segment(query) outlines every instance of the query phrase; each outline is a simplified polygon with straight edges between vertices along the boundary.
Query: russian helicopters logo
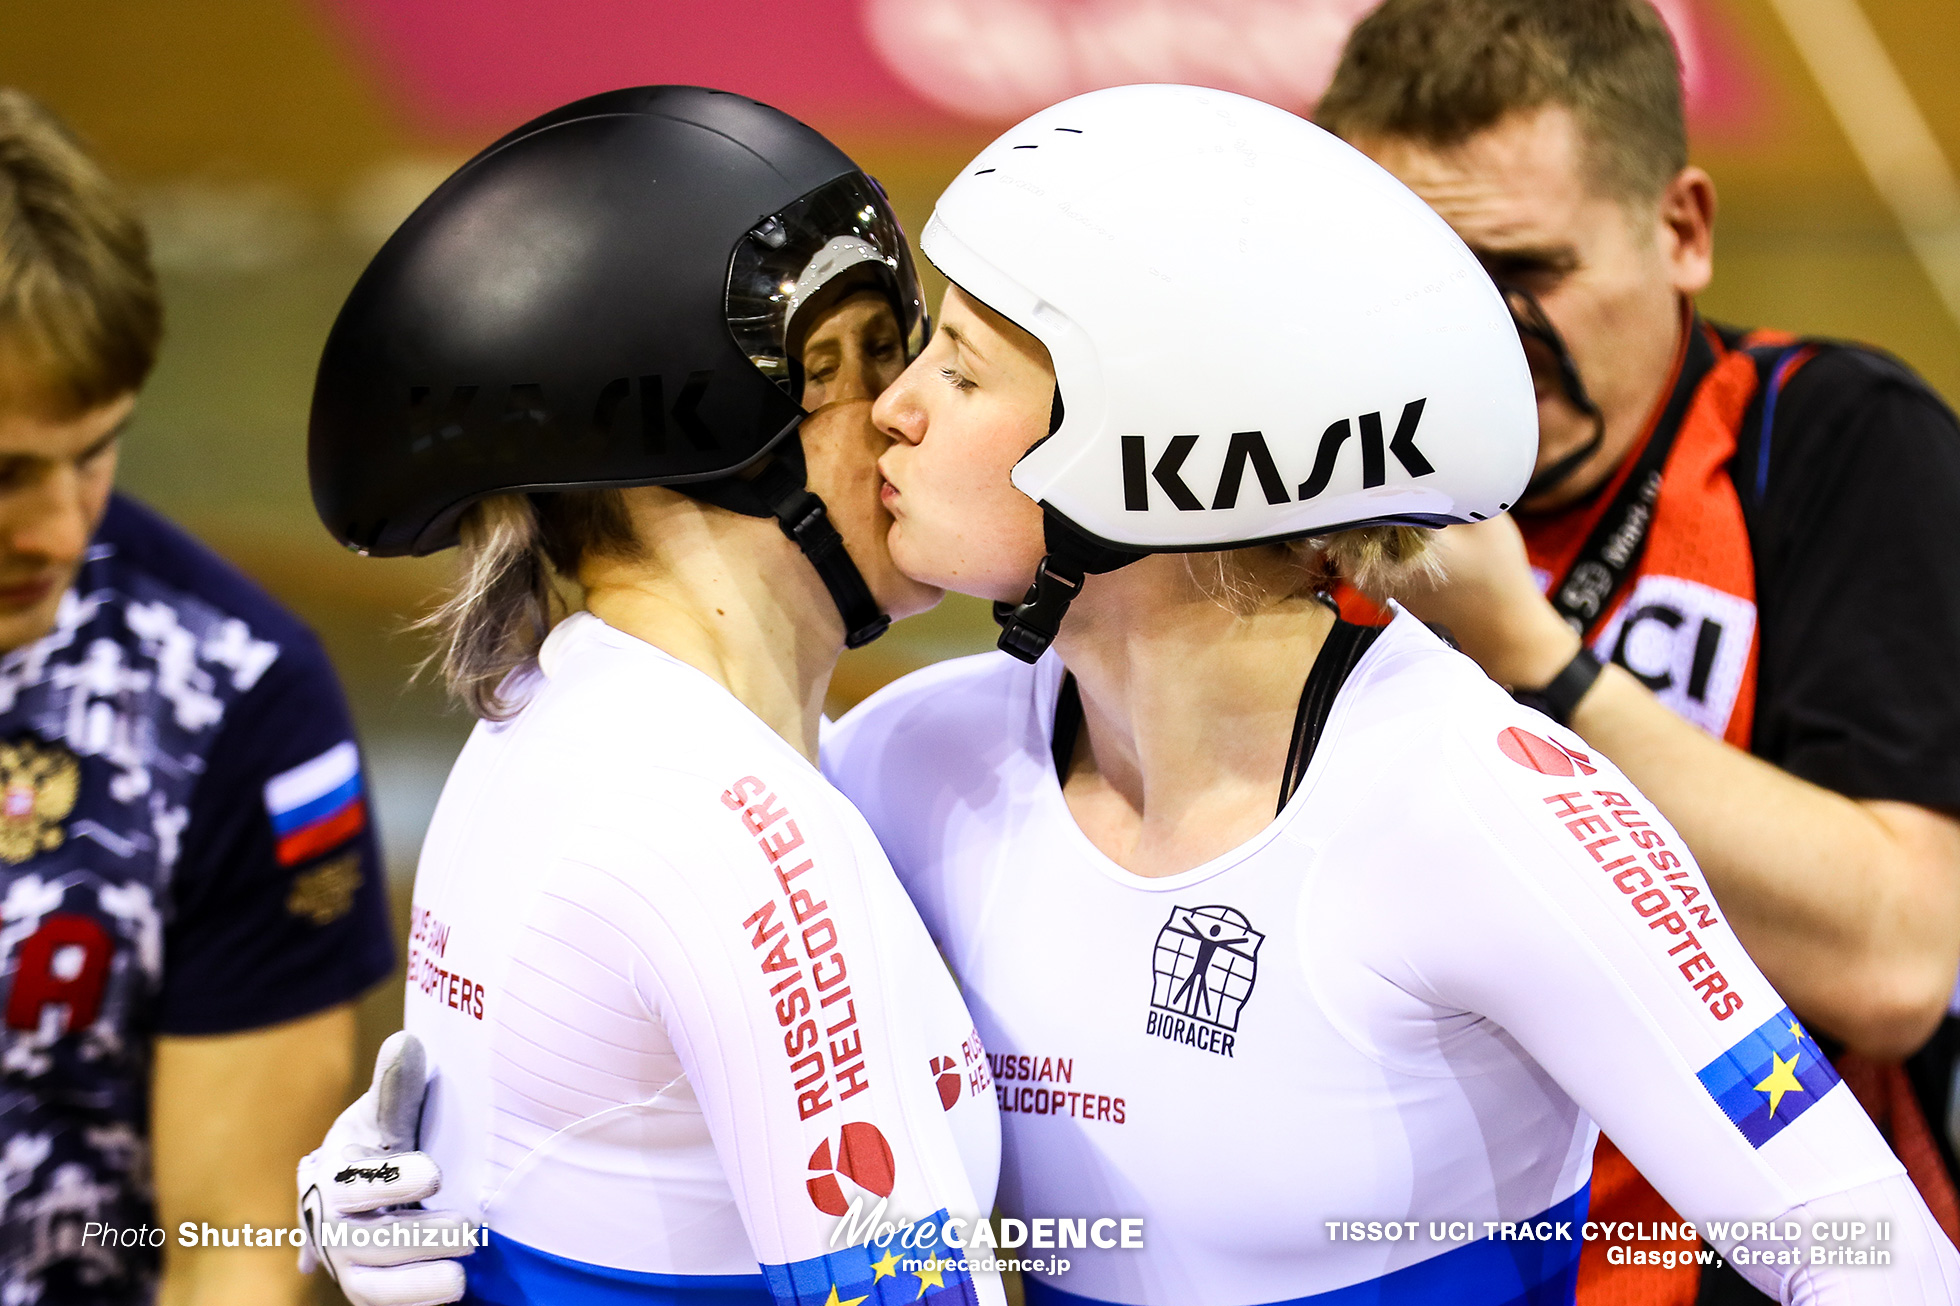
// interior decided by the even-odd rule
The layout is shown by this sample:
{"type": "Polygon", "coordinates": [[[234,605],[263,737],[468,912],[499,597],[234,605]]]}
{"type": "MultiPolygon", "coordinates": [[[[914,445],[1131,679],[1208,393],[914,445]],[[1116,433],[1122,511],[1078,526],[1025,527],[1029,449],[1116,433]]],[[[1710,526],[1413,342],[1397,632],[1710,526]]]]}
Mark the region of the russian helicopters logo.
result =
{"type": "MultiPolygon", "coordinates": [[[[1414,441],[1427,399],[1419,398],[1405,404],[1392,437],[1385,440],[1382,413],[1372,412],[1334,422],[1322,433],[1308,478],[1297,487],[1300,502],[1316,498],[1328,488],[1344,445],[1358,433],[1361,455],[1362,489],[1385,485],[1387,455],[1392,454],[1411,479],[1432,474],[1435,470],[1414,441]]],[[[1182,478],[1182,467],[1202,438],[1194,434],[1173,436],[1152,464],[1143,435],[1123,436],[1121,444],[1125,510],[1149,511],[1152,480],[1177,510],[1194,511],[1207,507],[1182,478]]],[[[1216,510],[1236,508],[1248,467],[1268,505],[1279,505],[1293,500],[1261,430],[1231,433],[1209,508],[1216,510]]]]}
{"type": "Polygon", "coordinates": [[[1531,732],[1514,726],[1500,732],[1497,738],[1498,749],[1509,759],[1526,768],[1548,776],[1570,777],[1576,774],[1589,776],[1598,772],[1588,755],[1577,752],[1531,732]]]}
{"type": "Polygon", "coordinates": [[[1252,928],[1243,913],[1224,905],[1208,905],[1195,908],[1175,907],[1158,936],[1153,954],[1153,989],[1145,1033],[1231,1057],[1241,1012],[1256,981],[1258,951],[1266,935],[1252,928]]]}
{"type": "Polygon", "coordinates": [[[863,1191],[879,1198],[889,1197],[895,1186],[895,1157],[886,1139],[876,1126],[867,1122],[851,1122],[842,1126],[835,1149],[826,1137],[811,1154],[808,1168],[814,1175],[805,1182],[813,1204],[827,1214],[842,1217],[850,1210],[850,1192],[863,1191]]]}
{"type": "Polygon", "coordinates": [[[935,1086],[943,1109],[950,1111],[962,1098],[965,1085],[964,1076],[958,1064],[951,1057],[941,1056],[930,1059],[930,1069],[935,1078],[935,1086]]]}

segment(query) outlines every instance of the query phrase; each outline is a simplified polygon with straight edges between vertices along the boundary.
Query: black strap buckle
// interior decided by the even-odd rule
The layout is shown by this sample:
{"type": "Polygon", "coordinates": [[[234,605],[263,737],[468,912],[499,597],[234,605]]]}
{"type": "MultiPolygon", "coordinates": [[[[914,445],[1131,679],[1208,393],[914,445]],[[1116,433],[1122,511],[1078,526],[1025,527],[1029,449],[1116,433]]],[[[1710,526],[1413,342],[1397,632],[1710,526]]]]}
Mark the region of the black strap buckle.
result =
{"type": "MultiPolygon", "coordinates": [[[[805,546],[806,539],[819,538],[820,528],[828,526],[827,508],[818,496],[805,489],[781,505],[777,513],[779,524],[786,535],[801,547],[805,546]]],[[[836,532],[829,532],[834,538],[836,532]]]]}
{"type": "Polygon", "coordinates": [[[1071,603],[1079,596],[1086,575],[1110,573],[1138,560],[1144,555],[1086,537],[1043,501],[1045,553],[1035,579],[1019,604],[996,602],[993,615],[1003,631],[997,646],[1023,662],[1035,663],[1051,645],[1071,603]]]}
{"type": "Polygon", "coordinates": [[[996,604],[996,618],[1004,627],[997,646],[1023,662],[1035,663],[1052,643],[1069,606],[1080,592],[1084,581],[1083,571],[1051,553],[1043,559],[1034,582],[1019,605],[996,604]]]}

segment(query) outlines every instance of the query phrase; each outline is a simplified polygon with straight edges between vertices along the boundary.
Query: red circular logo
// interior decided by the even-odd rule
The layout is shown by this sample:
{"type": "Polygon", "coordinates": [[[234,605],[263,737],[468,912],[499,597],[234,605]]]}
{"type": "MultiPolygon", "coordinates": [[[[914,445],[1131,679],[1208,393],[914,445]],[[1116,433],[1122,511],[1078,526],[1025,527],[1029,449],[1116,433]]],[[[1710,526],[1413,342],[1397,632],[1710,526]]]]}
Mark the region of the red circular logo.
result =
{"type": "Polygon", "coordinates": [[[1597,769],[1587,764],[1589,760],[1535,734],[1516,727],[1509,727],[1498,734],[1497,743],[1504,755],[1520,765],[1545,775],[1567,777],[1577,774],[1593,774],[1597,769]]]}
{"type": "Polygon", "coordinates": [[[828,1214],[842,1218],[848,1213],[849,1203],[839,1176],[849,1179],[854,1185],[879,1197],[889,1197],[895,1185],[895,1163],[893,1154],[884,1136],[874,1125],[866,1122],[851,1122],[842,1127],[834,1159],[831,1140],[827,1138],[810,1155],[809,1170],[822,1173],[806,1182],[815,1207],[828,1214]]]}

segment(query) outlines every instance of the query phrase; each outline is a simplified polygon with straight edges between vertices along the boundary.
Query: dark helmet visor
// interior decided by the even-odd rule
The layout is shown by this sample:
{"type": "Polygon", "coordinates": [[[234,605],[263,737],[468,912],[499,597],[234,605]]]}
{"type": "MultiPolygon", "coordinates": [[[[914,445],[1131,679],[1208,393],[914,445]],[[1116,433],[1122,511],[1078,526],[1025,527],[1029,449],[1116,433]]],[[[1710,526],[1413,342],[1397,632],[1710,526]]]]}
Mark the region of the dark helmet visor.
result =
{"type": "Polygon", "coordinates": [[[793,398],[799,397],[802,375],[796,348],[819,314],[854,290],[876,288],[890,301],[908,361],[922,350],[929,324],[913,260],[902,233],[877,182],[858,172],[830,181],[756,224],[737,245],[730,260],[726,300],[727,320],[735,341],[758,369],[793,398]]]}

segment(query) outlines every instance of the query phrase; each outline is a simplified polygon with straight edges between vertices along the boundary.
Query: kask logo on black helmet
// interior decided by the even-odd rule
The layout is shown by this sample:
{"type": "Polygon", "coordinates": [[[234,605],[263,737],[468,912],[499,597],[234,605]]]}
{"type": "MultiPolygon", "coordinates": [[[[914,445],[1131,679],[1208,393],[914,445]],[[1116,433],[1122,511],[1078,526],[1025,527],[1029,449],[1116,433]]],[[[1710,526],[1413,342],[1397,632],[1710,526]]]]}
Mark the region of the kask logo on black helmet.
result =
{"type": "Polygon", "coordinates": [[[455,544],[461,513],[489,494],[662,484],[733,510],[777,519],[817,567],[858,644],[884,624],[818,499],[804,488],[795,343],[822,307],[857,289],[877,289],[890,300],[908,350],[917,352],[927,320],[907,245],[880,189],[828,140],[786,115],[738,95],[692,87],[641,87],[595,95],[544,115],[490,145],[438,188],[378,251],[342,307],[320,361],[309,428],[309,469],[316,507],[329,530],[348,547],[376,555],[426,554],[455,544]]]}
{"type": "Polygon", "coordinates": [[[699,369],[686,374],[675,386],[659,375],[611,378],[593,395],[550,394],[542,384],[518,383],[506,386],[501,402],[479,385],[411,385],[407,393],[409,452],[417,460],[452,458],[465,463],[473,458],[493,463],[519,459],[527,446],[542,440],[561,441],[568,456],[593,458],[636,450],[656,457],[666,455],[669,438],[684,441],[700,452],[713,452],[721,445],[715,429],[701,418],[700,405],[715,373],[699,369]],[[450,446],[467,435],[474,437],[459,447],[450,446]]]}

